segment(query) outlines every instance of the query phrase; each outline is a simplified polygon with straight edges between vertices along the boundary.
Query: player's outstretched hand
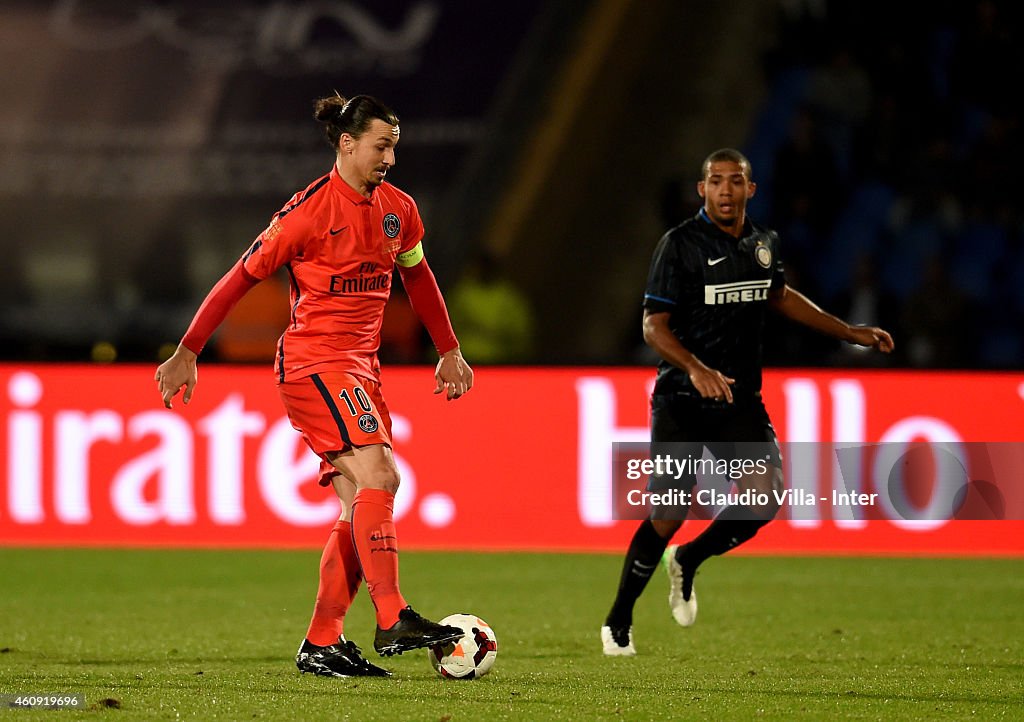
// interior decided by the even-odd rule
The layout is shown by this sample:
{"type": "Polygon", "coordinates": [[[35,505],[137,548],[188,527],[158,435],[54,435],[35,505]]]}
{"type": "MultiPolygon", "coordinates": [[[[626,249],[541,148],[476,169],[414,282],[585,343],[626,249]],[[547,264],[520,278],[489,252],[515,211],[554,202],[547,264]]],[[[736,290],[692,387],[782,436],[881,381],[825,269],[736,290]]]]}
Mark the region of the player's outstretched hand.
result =
{"type": "Polygon", "coordinates": [[[726,376],[720,372],[700,364],[697,368],[691,369],[689,373],[692,383],[703,398],[709,398],[720,401],[724,400],[728,403],[733,403],[733,396],[730,386],[735,383],[735,379],[726,376]]]}
{"type": "Polygon", "coordinates": [[[881,328],[864,326],[852,326],[849,341],[854,344],[874,348],[884,353],[890,353],[894,348],[894,343],[890,334],[881,328]]]}
{"type": "Polygon", "coordinates": [[[158,389],[166,408],[172,408],[172,398],[184,387],[183,401],[186,405],[190,402],[197,379],[197,357],[195,353],[180,344],[174,354],[166,361],[158,367],[154,379],[157,383],[158,389]]]}
{"type": "Polygon", "coordinates": [[[436,383],[435,394],[446,392],[448,400],[458,399],[472,388],[474,375],[472,369],[462,356],[460,349],[457,347],[441,356],[435,371],[435,379],[436,383]]]}

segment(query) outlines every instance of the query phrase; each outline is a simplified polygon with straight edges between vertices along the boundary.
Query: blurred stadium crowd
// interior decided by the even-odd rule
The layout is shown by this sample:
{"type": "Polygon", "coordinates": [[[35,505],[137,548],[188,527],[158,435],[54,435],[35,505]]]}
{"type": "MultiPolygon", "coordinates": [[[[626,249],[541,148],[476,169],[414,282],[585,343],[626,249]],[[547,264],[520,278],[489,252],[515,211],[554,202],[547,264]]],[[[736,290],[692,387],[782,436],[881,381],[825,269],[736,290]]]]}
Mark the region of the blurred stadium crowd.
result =
{"type": "MultiPolygon", "coordinates": [[[[780,230],[792,283],[835,312],[857,322],[882,324],[896,335],[899,352],[889,363],[919,367],[1020,368],[1024,361],[1024,220],[1019,201],[1021,107],[1014,91],[1024,77],[1024,62],[1017,46],[1023,10],[1019,4],[979,0],[973,2],[897,3],[789,2],[780,44],[766,58],[772,90],[747,148],[760,183],[761,205],[753,211],[780,230]]],[[[769,360],[782,364],[794,357],[821,364],[854,364],[878,360],[877,355],[860,355],[778,327],[785,341],[769,351],[769,360]]]]}
{"type": "MultiPolygon", "coordinates": [[[[780,231],[790,284],[852,322],[880,324],[896,336],[898,353],[889,359],[832,343],[781,321],[771,323],[765,361],[774,365],[887,365],[929,368],[1020,368],[1024,363],[1024,219],[1017,197],[1021,164],[1019,92],[1024,62],[1018,48],[1023,11],[1017,3],[988,0],[942,0],[926,3],[778,0],[778,37],[763,58],[766,91],[741,148],[751,159],[759,191],[750,208],[751,217],[780,231]]],[[[32,27],[50,43],[69,16],[89,6],[56,2],[50,10],[24,3],[0,31],[0,50],[12,64],[46,56],[7,77],[12,108],[38,109],[49,77],[68,83],[87,57],[118,58],[125,77],[95,87],[111,94],[94,102],[69,95],[61,118],[93,115],[103,132],[49,133],[21,118],[2,129],[10,163],[0,176],[6,263],[0,270],[0,358],[40,360],[153,360],[175,341],[203,294],[289,193],[322,172],[329,158],[309,124],[284,113],[300,109],[333,76],[321,70],[273,87],[293,95],[267,106],[261,84],[277,72],[195,69],[219,52],[204,44],[181,73],[141,86],[132,67],[144,61],[155,79],[183,55],[174,43],[134,43],[127,33],[96,33],[124,56],[76,45],[56,52],[33,39],[32,27]],[[185,192],[170,182],[149,184],[151,166],[172,171],[181,166],[183,182],[222,171],[234,196],[224,196],[218,184],[185,192]],[[116,186],[136,195],[121,199],[74,171],[94,166],[97,182],[137,176],[146,181],[116,186]],[[210,126],[195,125],[183,109],[207,102],[210,126]],[[129,108],[138,120],[130,139],[117,124],[129,108]],[[53,75],[24,79],[51,63],[53,75]],[[259,111],[263,125],[240,123],[259,111]],[[242,177],[255,186],[250,194],[236,183],[242,177]],[[167,122],[161,134],[146,123],[167,122]]],[[[383,28],[405,27],[420,45],[389,61],[386,74],[348,77],[359,90],[382,93],[400,110],[427,97],[427,116],[451,120],[410,130],[397,183],[415,195],[428,223],[448,213],[438,176],[450,179],[475,144],[512,145],[487,131],[482,110],[519,118],[520,106],[504,107],[483,92],[495,81],[475,64],[473,83],[438,83],[466,65],[445,36],[464,37],[463,27],[445,18],[487,12],[479,6],[429,2],[374,10],[383,28]]],[[[547,363],[536,329],[558,323],[509,273],[509,259],[432,234],[431,259],[449,299],[457,330],[475,360],[496,363],[547,363]]],[[[272,353],[276,325],[286,321],[285,287],[269,284],[228,323],[208,358],[258,360],[272,353]]],[[[429,343],[398,290],[385,319],[382,357],[391,363],[429,359],[429,343]]],[[[693,213],[698,205],[691,168],[665,181],[659,217],[665,229],[693,213]]],[[[589,354],[580,361],[614,364],[646,361],[638,342],[638,316],[622,334],[612,328],[599,358],[589,354]]],[[[311,49],[342,48],[344,22],[309,25],[311,49]]],[[[130,23],[176,8],[184,18],[204,4],[180,1],[143,4],[151,15],[129,14],[130,23]]],[[[496,73],[512,72],[512,41],[492,47],[496,73]]],[[[519,6],[518,37],[527,37],[528,17],[549,11],[542,2],[519,6]]],[[[366,55],[365,44],[329,66],[366,55]]],[[[356,7],[344,4],[331,11],[339,19],[356,7]]],[[[649,259],[654,240],[635,249],[649,259]]],[[[635,278],[633,302],[641,295],[643,278],[635,278]]],[[[465,213],[452,216],[475,232],[465,213]]],[[[312,14],[334,4],[306,5],[312,14]]],[[[283,63],[281,54],[257,63],[283,63]]],[[[82,72],[83,83],[103,76],[82,72]]],[[[588,273],[584,264],[565,273],[588,273]]],[[[562,15],[576,17],[567,1],[562,15]]]]}

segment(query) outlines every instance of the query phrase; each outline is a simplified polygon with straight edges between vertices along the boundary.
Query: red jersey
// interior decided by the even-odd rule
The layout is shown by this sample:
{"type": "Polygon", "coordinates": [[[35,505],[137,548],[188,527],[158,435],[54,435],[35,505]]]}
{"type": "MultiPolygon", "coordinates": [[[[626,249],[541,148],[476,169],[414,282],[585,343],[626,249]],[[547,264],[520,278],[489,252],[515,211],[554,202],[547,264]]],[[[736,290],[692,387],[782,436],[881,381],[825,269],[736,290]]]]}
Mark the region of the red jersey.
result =
{"type": "Polygon", "coordinates": [[[385,181],[367,199],[341,179],[336,167],[295,196],[279,211],[242,258],[245,272],[256,280],[263,280],[284,265],[290,277],[291,320],[278,342],[275,367],[279,381],[290,381],[328,370],[345,371],[375,379],[380,371],[377,356],[384,307],[389,297],[394,266],[400,253],[410,261],[402,265],[413,265],[423,257],[418,247],[425,231],[413,198],[385,181]]]}

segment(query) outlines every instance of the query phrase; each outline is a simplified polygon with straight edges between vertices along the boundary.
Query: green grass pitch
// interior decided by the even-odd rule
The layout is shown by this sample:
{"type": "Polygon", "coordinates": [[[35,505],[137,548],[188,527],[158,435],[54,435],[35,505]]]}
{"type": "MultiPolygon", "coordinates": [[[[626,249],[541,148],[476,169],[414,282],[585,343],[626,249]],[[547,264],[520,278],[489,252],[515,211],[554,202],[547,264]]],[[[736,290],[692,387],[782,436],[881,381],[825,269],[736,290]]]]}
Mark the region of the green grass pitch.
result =
{"type": "MultiPolygon", "coordinates": [[[[393,679],[326,679],[299,675],[292,661],[310,615],[319,556],[318,552],[0,549],[0,693],[82,693],[90,710],[84,712],[2,711],[10,719],[237,720],[547,720],[818,719],[834,716],[859,719],[1024,719],[1024,560],[723,557],[710,560],[697,577],[701,608],[697,625],[686,630],[673,624],[666,602],[667,579],[660,569],[638,606],[633,630],[640,655],[632,659],[602,657],[597,635],[618,577],[620,558],[614,555],[402,553],[402,589],[415,608],[434,619],[460,610],[479,614],[494,627],[500,644],[494,672],[480,681],[446,681],[435,676],[421,650],[381,662],[396,674],[393,679]]],[[[346,635],[372,654],[373,616],[364,587],[346,622],[346,635]]]]}

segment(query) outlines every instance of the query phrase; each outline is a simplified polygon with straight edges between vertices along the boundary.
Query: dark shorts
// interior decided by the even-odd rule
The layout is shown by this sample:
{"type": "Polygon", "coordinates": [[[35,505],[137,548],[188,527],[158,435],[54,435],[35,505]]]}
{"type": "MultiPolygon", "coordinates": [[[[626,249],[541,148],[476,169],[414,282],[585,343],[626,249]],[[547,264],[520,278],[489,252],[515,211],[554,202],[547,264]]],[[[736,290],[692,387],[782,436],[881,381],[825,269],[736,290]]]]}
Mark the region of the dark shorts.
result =
{"type": "MultiPolygon", "coordinates": [[[[652,397],[651,444],[651,456],[666,454],[679,459],[692,458],[696,464],[711,464],[712,457],[719,465],[722,461],[738,470],[748,461],[755,462],[759,460],[778,469],[782,468],[781,454],[775,431],[760,397],[738,399],[732,404],[719,403],[677,395],[656,395],[652,397]]],[[[669,477],[651,476],[648,485],[649,491],[664,491],[670,489],[689,491],[697,482],[697,473],[685,473],[669,477]]]]}

